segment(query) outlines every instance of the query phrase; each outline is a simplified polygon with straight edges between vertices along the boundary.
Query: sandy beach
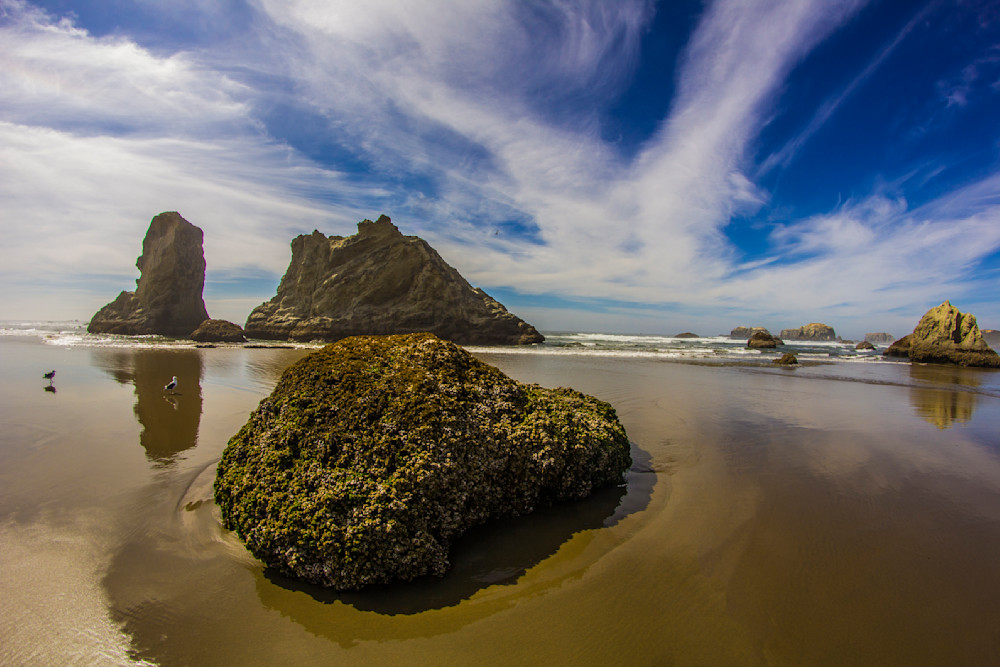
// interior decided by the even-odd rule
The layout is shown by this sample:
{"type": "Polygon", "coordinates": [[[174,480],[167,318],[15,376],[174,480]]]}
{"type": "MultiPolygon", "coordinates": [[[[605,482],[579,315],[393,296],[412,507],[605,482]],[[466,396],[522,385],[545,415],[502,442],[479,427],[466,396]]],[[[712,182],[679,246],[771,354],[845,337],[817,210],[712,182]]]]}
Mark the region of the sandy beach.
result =
{"type": "Polygon", "coordinates": [[[292,582],[264,569],[220,523],[210,489],[221,450],[287,366],[309,350],[48,344],[36,335],[0,336],[0,393],[0,661],[4,664],[471,664],[967,664],[996,664],[1000,650],[1000,403],[1000,372],[871,360],[837,361],[788,369],[749,364],[687,363],[661,355],[604,355],[581,351],[476,349],[474,354],[521,381],[576,388],[613,404],[629,435],[635,463],[626,484],[585,501],[476,531],[454,549],[453,570],[447,577],[344,596],[292,582]],[[180,382],[174,395],[162,390],[174,374],[180,382]],[[41,373],[57,369],[51,388],[41,373]]]}

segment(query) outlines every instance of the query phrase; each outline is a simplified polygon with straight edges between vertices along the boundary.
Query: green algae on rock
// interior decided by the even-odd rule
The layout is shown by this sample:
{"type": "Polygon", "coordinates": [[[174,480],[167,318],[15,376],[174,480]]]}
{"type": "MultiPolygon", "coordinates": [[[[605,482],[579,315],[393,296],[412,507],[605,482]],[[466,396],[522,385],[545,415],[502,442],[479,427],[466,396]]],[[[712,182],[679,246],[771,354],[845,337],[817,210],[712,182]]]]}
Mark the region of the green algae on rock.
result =
{"type": "Polygon", "coordinates": [[[446,572],[450,544],[469,528],[495,518],[520,515],[554,502],[584,498],[597,488],[620,483],[631,462],[627,437],[611,405],[568,388],[550,389],[518,383],[456,345],[430,334],[348,337],[302,359],[287,370],[270,396],[264,399],[241,430],[230,441],[218,466],[214,495],[227,528],[235,530],[256,557],[284,573],[315,584],[346,590],[446,572]]]}

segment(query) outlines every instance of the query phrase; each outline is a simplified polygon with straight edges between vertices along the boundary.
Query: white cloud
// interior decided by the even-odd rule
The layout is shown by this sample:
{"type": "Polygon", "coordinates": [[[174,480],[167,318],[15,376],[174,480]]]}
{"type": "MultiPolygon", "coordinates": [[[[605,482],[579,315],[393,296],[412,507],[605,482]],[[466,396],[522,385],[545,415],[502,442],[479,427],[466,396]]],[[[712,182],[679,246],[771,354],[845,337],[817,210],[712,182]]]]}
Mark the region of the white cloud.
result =
{"type": "MultiPolygon", "coordinates": [[[[174,208],[205,230],[209,277],[284,271],[291,236],[314,229],[348,234],[356,221],[385,211],[406,232],[423,236],[476,285],[513,287],[526,293],[619,300],[645,328],[660,316],[646,304],[677,303],[683,312],[728,313],[734,318],[797,318],[819,310],[848,316],[927,302],[929,293],[968,290],[968,271],[997,247],[998,182],[990,178],[914,211],[902,199],[863,195],[827,214],[785,221],[768,239],[774,253],[744,265],[723,232],[734,215],[749,214],[769,203],[769,194],[749,177],[752,146],[790,71],[818,43],[857,13],[862,1],[719,1],[708,5],[676,71],[664,71],[664,86],[677,85],[669,114],[634,161],[600,138],[595,119],[629,81],[652,10],[647,1],[526,3],[436,0],[418,4],[259,0],[263,19],[235,61],[226,47],[158,56],[123,37],[100,39],[15,1],[0,0],[9,15],[0,35],[0,254],[7,278],[53,272],[130,275],[148,218],[174,208]],[[332,135],[371,170],[354,178],[319,166],[268,136],[255,114],[277,100],[326,118],[332,135]],[[508,233],[510,219],[535,228],[530,234],[508,233]],[[583,98],[569,114],[553,112],[583,98]],[[409,188],[416,176],[430,185],[409,188]]],[[[774,159],[787,160],[906,35],[907,28],[774,159]]],[[[218,302],[233,311],[253,299],[241,294],[218,302]]]]}
{"type": "Polygon", "coordinates": [[[9,12],[8,23],[0,28],[0,88],[3,119],[9,122],[65,128],[92,134],[104,132],[125,133],[180,133],[203,136],[229,135],[247,129],[249,118],[245,101],[250,92],[245,87],[218,73],[204,70],[182,53],[161,59],[122,37],[96,39],[65,20],[57,21],[30,6],[7,1],[2,8],[9,12]]]}

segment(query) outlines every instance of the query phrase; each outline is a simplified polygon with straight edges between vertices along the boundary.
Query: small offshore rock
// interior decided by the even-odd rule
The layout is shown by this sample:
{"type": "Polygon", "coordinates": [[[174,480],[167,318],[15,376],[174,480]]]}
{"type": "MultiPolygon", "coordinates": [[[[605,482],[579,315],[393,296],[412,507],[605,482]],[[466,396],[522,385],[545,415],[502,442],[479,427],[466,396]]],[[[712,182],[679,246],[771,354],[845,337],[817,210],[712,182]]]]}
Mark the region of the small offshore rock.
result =
{"type": "Polygon", "coordinates": [[[246,340],[242,327],[230,321],[218,319],[208,319],[201,323],[197,329],[190,335],[190,339],[200,342],[245,342],[246,340]]]}
{"type": "Polygon", "coordinates": [[[792,353],[784,353],[779,359],[775,359],[772,363],[782,365],[793,365],[798,364],[797,357],[792,353]]]}
{"type": "Polygon", "coordinates": [[[696,339],[700,337],[696,334],[691,332],[685,332],[683,333],[679,333],[674,336],[674,338],[683,339],[696,339]]]}
{"type": "Polygon", "coordinates": [[[855,345],[855,350],[876,350],[875,346],[869,341],[865,340],[860,342],[855,345]]]}
{"type": "Polygon", "coordinates": [[[228,443],[217,469],[215,496],[225,527],[236,531],[256,558],[290,576],[343,591],[446,572],[450,545],[469,528],[497,518],[522,515],[552,503],[584,498],[600,487],[619,484],[631,463],[627,436],[611,405],[568,388],[552,389],[518,383],[460,347],[430,334],[349,337],[308,355],[289,368],[239,432],[228,443]]]}
{"type": "Polygon", "coordinates": [[[765,330],[760,331],[755,331],[749,338],[747,344],[747,348],[762,349],[769,349],[776,348],[778,344],[783,344],[780,338],[775,337],[765,330]]]}

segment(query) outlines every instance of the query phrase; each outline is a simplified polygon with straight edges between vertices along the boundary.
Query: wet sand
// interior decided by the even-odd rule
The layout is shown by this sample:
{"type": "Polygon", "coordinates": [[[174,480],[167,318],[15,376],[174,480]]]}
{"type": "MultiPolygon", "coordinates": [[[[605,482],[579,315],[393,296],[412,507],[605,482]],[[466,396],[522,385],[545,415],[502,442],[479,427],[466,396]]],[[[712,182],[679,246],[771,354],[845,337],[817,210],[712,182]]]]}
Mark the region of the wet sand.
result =
{"type": "Polygon", "coordinates": [[[571,386],[613,403],[634,444],[635,464],[627,488],[609,490],[584,504],[562,507],[477,532],[455,548],[454,571],[444,578],[344,596],[294,583],[262,568],[220,524],[210,496],[214,467],[226,442],[301,350],[236,349],[113,349],[41,345],[37,339],[0,338],[0,399],[0,664],[118,664],[133,660],[165,665],[284,664],[996,664],[1000,652],[1000,373],[903,364],[837,364],[795,369],[702,366],[656,361],[478,352],[521,381],[571,386]],[[181,380],[175,396],[161,390],[172,374],[181,380]],[[57,368],[52,393],[40,374],[57,368]]]}

